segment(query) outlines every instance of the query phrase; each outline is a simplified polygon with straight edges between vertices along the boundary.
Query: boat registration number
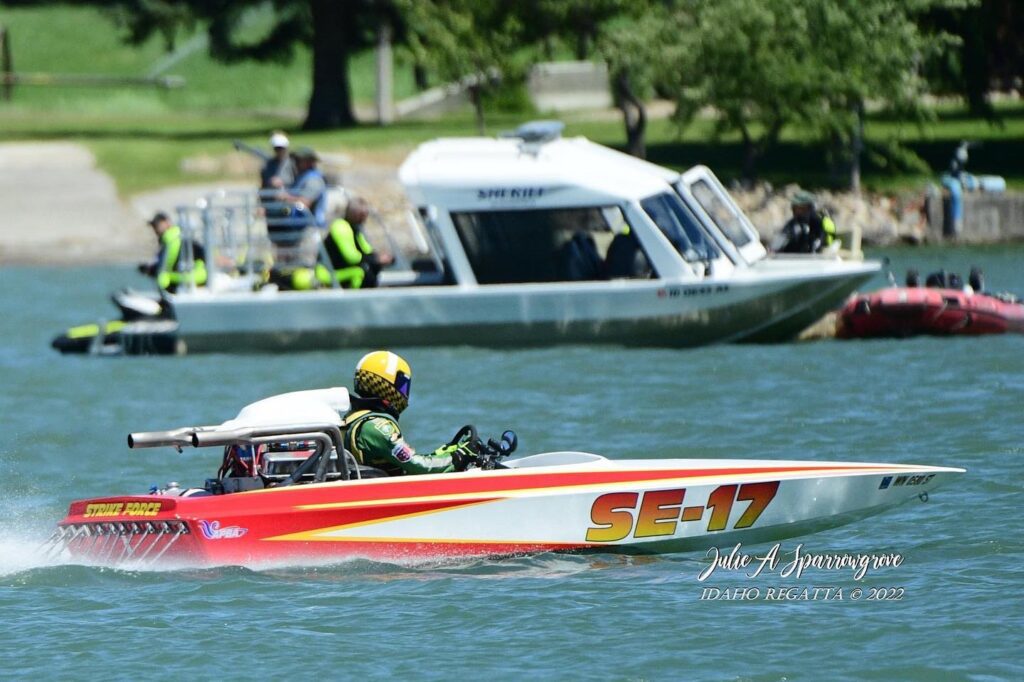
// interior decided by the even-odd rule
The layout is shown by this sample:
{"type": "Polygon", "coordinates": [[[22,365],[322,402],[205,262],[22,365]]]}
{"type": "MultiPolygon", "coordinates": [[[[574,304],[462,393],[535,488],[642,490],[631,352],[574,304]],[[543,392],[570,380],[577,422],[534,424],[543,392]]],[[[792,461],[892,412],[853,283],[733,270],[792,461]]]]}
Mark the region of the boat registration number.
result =
{"type": "Polygon", "coordinates": [[[751,527],[775,497],[780,481],[722,485],[711,492],[705,505],[683,506],[687,489],[674,489],[639,492],[618,492],[601,495],[594,502],[591,509],[591,520],[594,525],[588,528],[585,539],[589,542],[616,542],[631,536],[637,539],[675,535],[679,524],[700,523],[707,517],[707,532],[725,531],[735,502],[749,502],[732,528],[741,529],[751,527]]]}

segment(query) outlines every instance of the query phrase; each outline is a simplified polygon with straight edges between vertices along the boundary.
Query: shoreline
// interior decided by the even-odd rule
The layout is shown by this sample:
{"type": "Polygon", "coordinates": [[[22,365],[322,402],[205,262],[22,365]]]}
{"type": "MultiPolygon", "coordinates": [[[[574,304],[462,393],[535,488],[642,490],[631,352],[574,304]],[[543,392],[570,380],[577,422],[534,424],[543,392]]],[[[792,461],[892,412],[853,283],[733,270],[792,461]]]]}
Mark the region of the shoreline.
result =
{"type": "MultiPolygon", "coordinates": [[[[255,189],[255,183],[233,177],[221,181],[170,186],[121,200],[111,177],[99,169],[91,152],[80,143],[60,142],[0,143],[0,203],[13,218],[0,223],[0,266],[22,266],[65,267],[71,265],[96,266],[131,264],[150,259],[157,246],[145,222],[158,210],[171,211],[176,206],[193,204],[200,196],[222,189],[255,189]]],[[[967,240],[936,240],[924,214],[923,192],[898,196],[821,192],[818,202],[832,214],[841,236],[859,227],[864,245],[877,249],[897,245],[930,245],[955,247],[968,244],[967,240]]],[[[399,224],[410,207],[396,176],[400,159],[368,153],[367,158],[345,159],[341,167],[326,170],[342,178],[345,189],[368,199],[388,224],[399,224]]],[[[797,190],[795,184],[777,189],[763,183],[750,190],[729,190],[756,228],[766,244],[789,217],[789,197],[797,190]]],[[[999,245],[1021,243],[1013,238],[970,243],[999,245]]],[[[368,228],[372,241],[388,242],[372,224],[368,228]]]]}

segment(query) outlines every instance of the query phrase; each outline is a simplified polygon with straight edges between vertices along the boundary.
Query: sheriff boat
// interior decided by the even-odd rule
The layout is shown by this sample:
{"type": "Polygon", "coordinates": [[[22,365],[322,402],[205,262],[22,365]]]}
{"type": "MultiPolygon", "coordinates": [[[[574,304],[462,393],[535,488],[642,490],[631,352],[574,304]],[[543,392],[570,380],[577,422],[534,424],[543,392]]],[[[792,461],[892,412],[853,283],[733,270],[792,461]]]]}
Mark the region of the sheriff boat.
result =
{"type": "Polygon", "coordinates": [[[288,350],[405,345],[471,344],[493,346],[599,342],[644,346],[686,347],[721,342],[774,342],[792,339],[879,271],[881,263],[841,257],[835,252],[804,257],[769,256],[751,223],[711,171],[702,165],[680,174],[580,138],[563,138],[559,124],[530,124],[505,137],[441,139],[422,144],[403,162],[398,175],[410,201],[403,240],[394,239],[396,224],[386,234],[399,258],[382,276],[379,288],[354,290],[332,287],[309,291],[288,291],[257,285],[267,243],[266,220],[256,199],[223,194],[179,210],[180,223],[206,245],[209,286],[180,290],[164,299],[165,315],[177,321],[178,344],[190,352],[288,350]]]}

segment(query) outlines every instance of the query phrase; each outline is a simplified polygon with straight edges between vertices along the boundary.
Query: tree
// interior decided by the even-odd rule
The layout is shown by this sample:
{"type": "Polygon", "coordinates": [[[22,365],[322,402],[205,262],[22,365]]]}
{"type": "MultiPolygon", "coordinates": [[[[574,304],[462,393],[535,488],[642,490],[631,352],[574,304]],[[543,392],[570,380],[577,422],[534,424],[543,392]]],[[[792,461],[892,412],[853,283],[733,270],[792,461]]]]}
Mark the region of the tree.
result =
{"type": "Polygon", "coordinates": [[[627,24],[616,30],[607,30],[596,35],[597,52],[607,62],[612,93],[615,104],[622,111],[627,141],[626,152],[639,158],[646,158],[646,145],[645,141],[647,118],[645,101],[653,95],[657,77],[656,66],[662,58],[659,38],[662,31],[664,16],[656,7],[637,18],[618,17],[619,22],[607,22],[627,24]]]}
{"type": "Polygon", "coordinates": [[[466,88],[475,112],[478,129],[482,135],[485,131],[483,94],[501,79],[512,80],[523,70],[516,58],[524,39],[520,17],[514,10],[514,2],[490,2],[486,0],[394,0],[404,19],[406,41],[416,63],[421,64],[443,80],[461,82],[466,88]]]}
{"type": "Polygon", "coordinates": [[[739,131],[744,147],[743,175],[748,181],[755,176],[757,160],[774,144],[787,124],[806,126],[829,142],[836,164],[848,166],[850,185],[858,186],[863,119],[867,104],[894,110],[905,116],[922,117],[927,114],[920,104],[925,85],[918,72],[922,58],[949,45],[944,35],[928,35],[917,27],[920,14],[935,7],[959,3],[964,0],[790,0],[786,4],[765,0],[696,0],[674,3],[672,35],[677,36],[664,61],[672,68],[662,75],[678,106],[677,117],[686,124],[704,107],[711,107],[718,121],[717,132],[739,131]]]}
{"type": "MultiPolygon", "coordinates": [[[[646,0],[522,0],[518,7],[528,39],[533,42],[562,41],[569,47],[577,60],[589,59],[595,54],[599,40],[609,23],[622,16],[628,11],[635,16],[641,16],[646,0]]],[[[546,52],[549,59],[553,58],[553,49],[547,48],[546,52]]]]}
{"type": "Polygon", "coordinates": [[[667,40],[664,67],[658,77],[676,104],[676,119],[685,126],[702,111],[710,108],[716,119],[716,136],[733,130],[741,135],[743,147],[743,176],[749,180],[755,176],[757,161],[778,139],[784,126],[808,110],[814,68],[810,59],[810,30],[798,6],[800,1],[773,3],[762,0],[698,0],[691,3],[677,3],[664,33],[667,40]]]}
{"type": "MultiPolygon", "coordinates": [[[[105,9],[116,23],[126,29],[125,40],[136,45],[158,34],[171,49],[178,33],[204,27],[209,36],[210,56],[227,63],[250,59],[260,61],[287,61],[293,57],[296,45],[309,44],[312,52],[312,91],[303,128],[320,129],[355,125],[356,120],[353,114],[348,73],[348,56],[354,50],[370,44],[380,22],[395,20],[392,4],[384,0],[265,0],[72,0],[75,4],[94,5],[105,9]],[[247,12],[267,9],[268,4],[272,9],[272,19],[262,33],[255,37],[241,34],[247,12]]],[[[52,0],[1,0],[9,4],[67,4],[52,0]]]]}
{"type": "Polygon", "coordinates": [[[959,4],[949,3],[931,10],[924,15],[921,24],[927,29],[943,31],[956,36],[960,40],[957,49],[944,52],[926,64],[933,87],[939,91],[960,93],[964,97],[972,114],[996,116],[989,100],[990,89],[1011,90],[1018,87],[1024,75],[1024,44],[1020,38],[1024,33],[1024,8],[1018,0],[966,0],[959,4]]]}
{"type": "Polygon", "coordinates": [[[608,64],[610,85],[615,103],[623,115],[629,153],[642,158],[646,155],[645,135],[647,119],[645,101],[653,92],[654,65],[658,63],[661,57],[657,41],[664,16],[660,4],[642,0],[529,0],[519,5],[526,36],[530,41],[544,45],[546,54],[554,51],[549,47],[554,40],[564,41],[572,48],[577,59],[600,58],[608,64]]]}

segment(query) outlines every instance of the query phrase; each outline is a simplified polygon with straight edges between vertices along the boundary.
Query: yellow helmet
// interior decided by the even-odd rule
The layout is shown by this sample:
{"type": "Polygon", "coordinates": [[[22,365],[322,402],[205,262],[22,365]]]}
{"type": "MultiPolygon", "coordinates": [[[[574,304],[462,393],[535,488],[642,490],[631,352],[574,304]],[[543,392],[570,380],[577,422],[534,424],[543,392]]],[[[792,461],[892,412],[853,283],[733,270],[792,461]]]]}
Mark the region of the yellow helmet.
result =
{"type": "Polygon", "coordinates": [[[366,355],[357,363],[354,381],[355,392],[365,398],[375,397],[382,400],[399,414],[407,408],[411,387],[411,369],[408,363],[397,354],[387,351],[374,351],[366,355]]]}

